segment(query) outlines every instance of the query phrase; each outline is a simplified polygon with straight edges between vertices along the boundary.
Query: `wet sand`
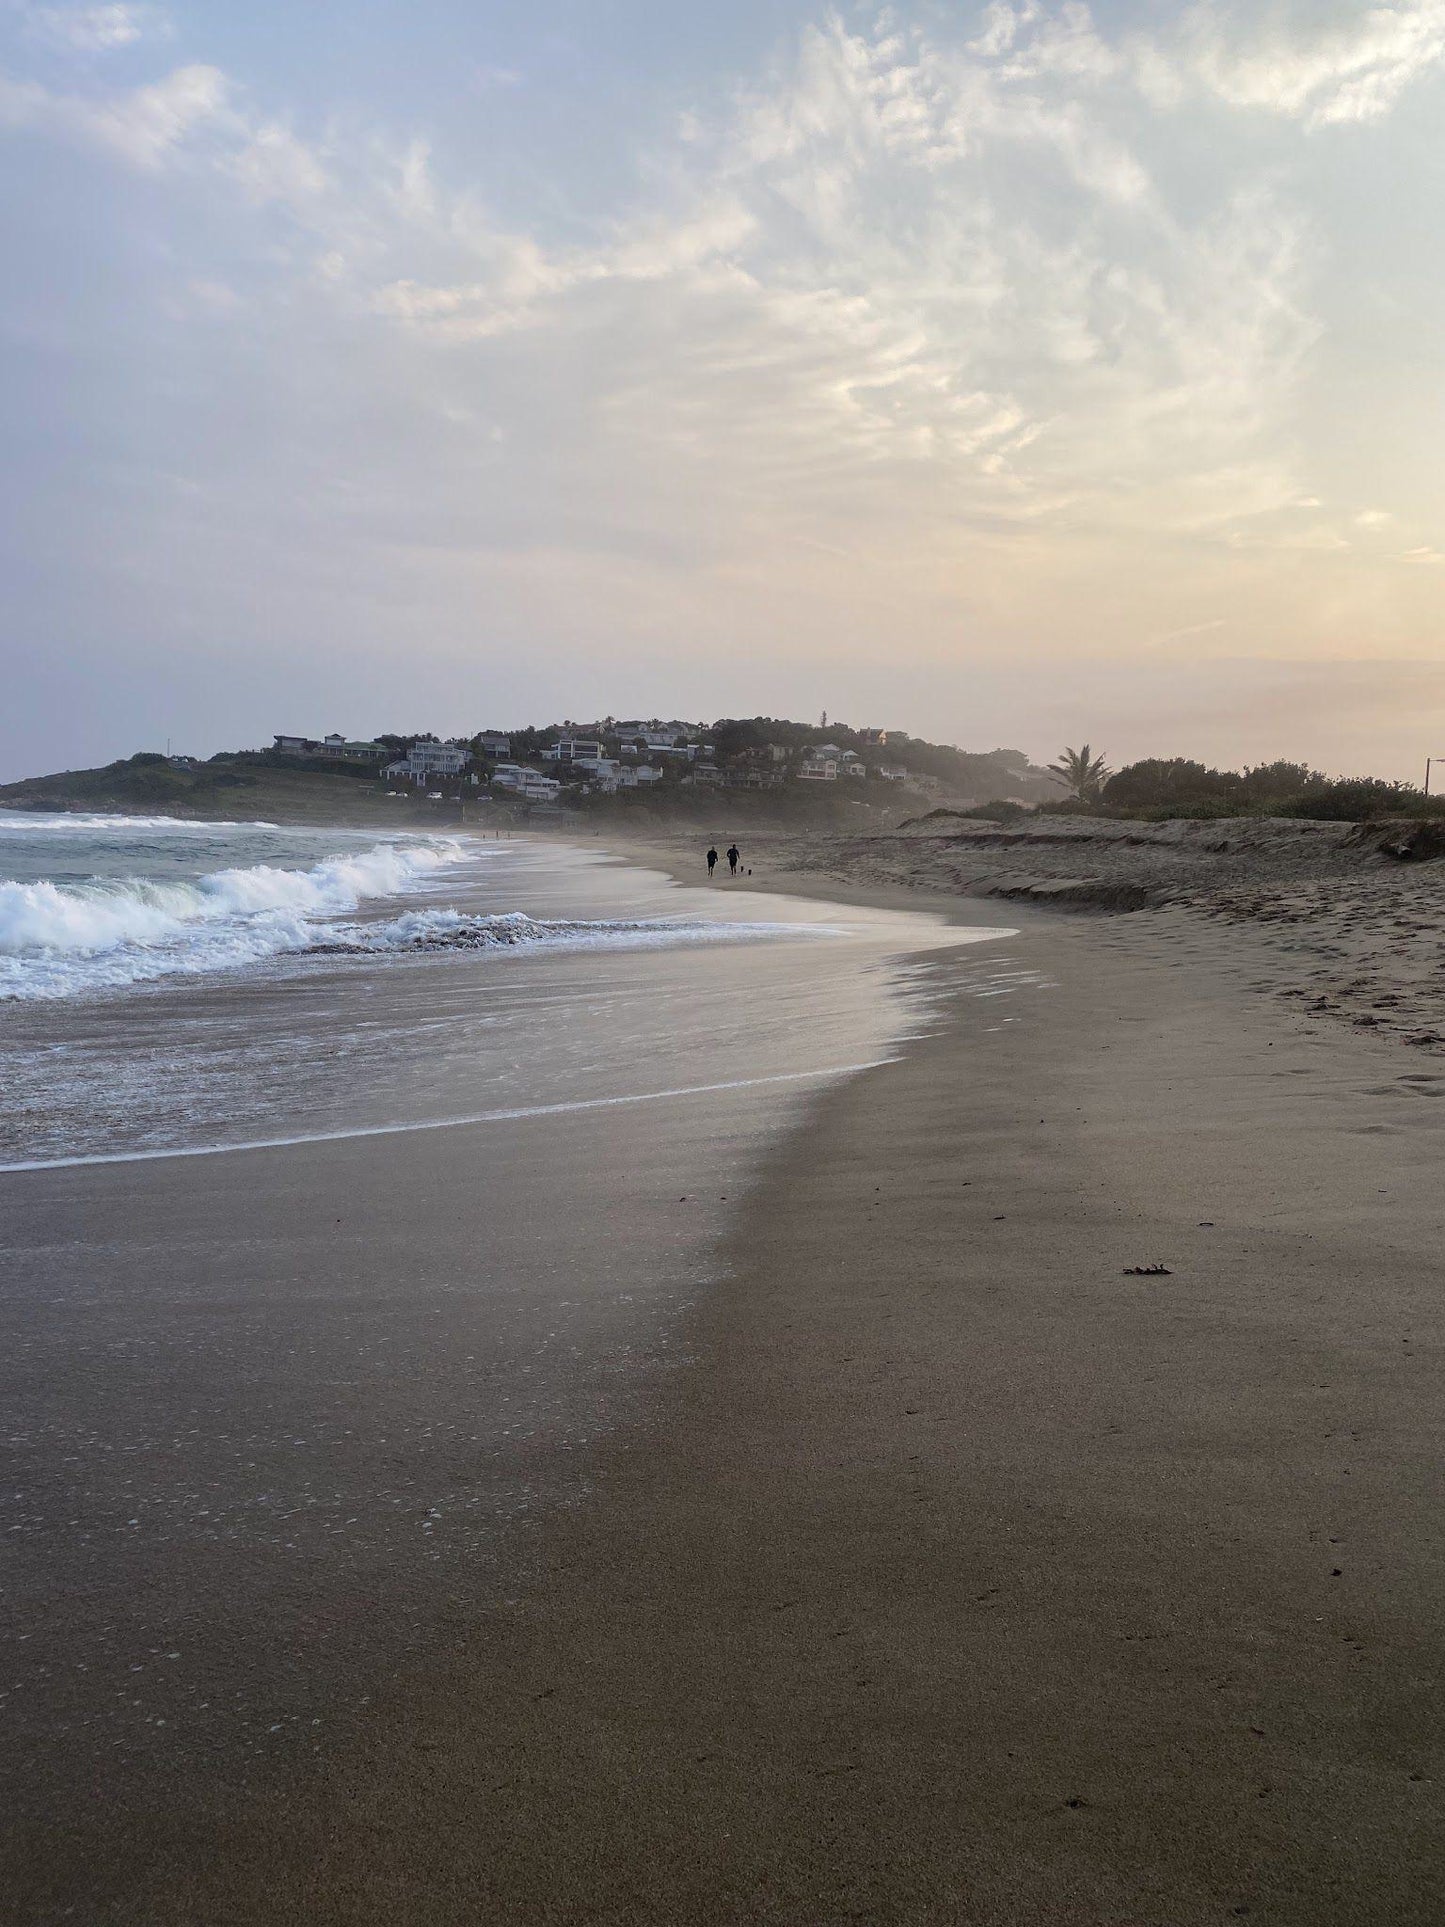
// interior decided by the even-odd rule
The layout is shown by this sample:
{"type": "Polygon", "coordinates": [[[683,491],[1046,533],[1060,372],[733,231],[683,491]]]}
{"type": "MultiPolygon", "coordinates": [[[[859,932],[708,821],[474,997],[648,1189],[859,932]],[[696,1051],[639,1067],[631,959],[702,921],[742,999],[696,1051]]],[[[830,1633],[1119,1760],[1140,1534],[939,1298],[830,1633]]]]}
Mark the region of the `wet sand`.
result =
{"type": "MultiPolygon", "coordinates": [[[[1198,922],[1070,921],[1027,913],[1006,954],[1013,994],[974,952],[947,960],[955,992],[938,1033],[810,1104],[784,1149],[717,1220],[728,1271],[687,1314],[668,1369],[604,1444],[566,1460],[577,1490],[532,1536],[501,1593],[460,1571],[414,1590],[433,1637],[398,1642],[398,1597],[369,1570],[323,1608],[375,1619],[372,1689],[333,1744],[255,1772],[224,1749],[205,1784],[110,1783],[102,1810],[33,1801],[4,1875],[14,1919],[169,1922],[1031,1923],[1179,1927],[1243,1917],[1286,1924],[1435,1922],[1445,1906],[1441,1826],[1445,1542],[1439,1529],[1440,1187],[1445,1080],[1417,1055],[1258,995],[1269,959],[1235,931],[1198,922]]],[[[331,1171],[379,1228],[388,1205],[400,1235],[419,1199],[375,1144],[359,1144],[338,1179],[335,1146],[294,1153],[285,1180],[301,1200],[331,1171]]],[[[234,1242],[246,1205],[241,1181],[227,1210],[198,1198],[157,1237],[158,1267],[211,1231],[234,1242]]],[[[472,1249],[480,1219],[442,1207],[428,1219],[433,1259],[472,1249]]],[[[306,1668],[326,1627],[301,1625],[296,1664],[306,1668]]]]}

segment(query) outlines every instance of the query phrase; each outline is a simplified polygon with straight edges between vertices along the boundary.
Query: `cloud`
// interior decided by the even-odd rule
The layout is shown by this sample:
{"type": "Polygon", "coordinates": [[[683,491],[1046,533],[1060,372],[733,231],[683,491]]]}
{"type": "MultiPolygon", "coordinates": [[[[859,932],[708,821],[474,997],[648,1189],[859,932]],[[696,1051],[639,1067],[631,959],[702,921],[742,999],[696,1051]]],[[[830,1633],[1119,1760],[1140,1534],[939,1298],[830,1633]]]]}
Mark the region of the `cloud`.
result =
{"type": "Polygon", "coordinates": [[[280,202],[294,208],[321,201],[331,183],[324,161],[316,151],[282,124],[269,121],[255,126],[223,159],[221,165],[256,202],[280,202]]]}
{"type": "Polygon", "coordinates": [[[523,85],[523,75],[518,69],[496,64],[481,62],[472,67],[471,84],[473,91],[482,94],[515,89],[523,85]]]}
{"type": "Polygon", "coordinates": [[[1313,0],[1285,0],[1265,11],[1252,0],[1207,0],[1179,10],[1175,22],[1148,34],[1125,32],[1112,44],[1102,36],[1088,8],[1071,0],[1052,7],[1037,0],[994,0],[967,52],[1010,79],[1070,79],[1078,88],[1124,82],[1156,106],[1172,110],[1191,95],[1209,96],[1232,107],[1265,112],[1301,122],[1310,130],[1385,118],[1409,88],[1445,63],[1445,0],[1396,0],[1396,4],[1323,8],[1313,0]]]}
{"type": "Polygon", "coordinates": [[[1149,647],[1165,648],[1175,644],[1194,640],[1201,636],[1220,631],[1228,626],[1226,618],[1214,618],[1174,629],[1164,634],[1149,638],[1149,647]]]}
{"type": "Polygon", "coordinates": [[[1384,118],[1412,84],[1445,63],[1445,0],[1398,0],[1397,4],[1348,9],[1344,18],[1319,19],[1317,9],[1301,17],[1277,11],[1262,24],[1252,6],[1242,22],[1238,10],[1207,5],[1195,8],[1186,18],[1178,65],[1186,75],[1232,106],[1262,110],[1302,121],[1312,129],[1384,118]]]}
{"type": "Polygon", "coordinates": [[[1126,46],[1108,44],[1082,4],[992,6],[971,38],[943,38],[889,18],[862,32],[830,12],[802,32],[791,57],[692,124],[654,170],[652,192],[569,245],[495,220],[473,189],[441,180],[425,143],[330,139],[324,148],[252,109],[217,69],[192,65],[133,92],[85,98],[23,85],[0,97],[0,116],[99,142],[141,169],[184,158],[222,175],[256,207],[279,207],[310,236],[310,289],[404,332],[417,352],[484,356],[521,337],[536,364],[564,355],[588,367],[589,384],[571,434],[607,444],[614,465],[688,466],[706,456],[714,485],[801,525],[877,499],[881,524],[906,511],[933,521],[1076,529],[1157,522],[1194,533],[1271,515],[1300,492],[1277,433],[1319,331],[1306,309],[1309,226],[1263,186],[1225,180],[1208,199],[1174,203],[1161,188],[1126,46]]]}
{"type": "Polygon", "coordinates": [[[112,52],[166,30],[166,16],[154,7],[127,3],[74,7],[33,5],[20,8],[27,28],[31,35],[62,51],[89,54],[112,52]]]}
{"type": "Polygon", "coordinates": [[[304,606],[350,630],[473,634],[475,613],[517,637],[643,637],[661,662],[684,633],[728,653],[734,633],[826,663],[850,647],[946,662],[962,647],[1028,657],[1048,635],[1145,652],[1227,623],[1231,649],[1355,649],[1380,634],[1413,648],[1439,578],[1397,553],[1434,524],[1422,511],[1381,544],[1382,510],[1321,507],[1395,493],[1375,463],[1335,474],[1311,409],[1343,344],[1321,284],[1341,285],[1335,210],[1311,169],[1355,88],[1394,98],[1433,64],[1423,6],[1335,14],[1331,30],[1278,11],[1170,10],[1148,38],[1076,5],[1016,0],[951,29],[938,9],[916,22],[821,13],[762,68],[687,104],[664,98],[626,185],[585,219],[561,177],[526,202],[506,172],[507,213],[490,196],[487,164],[465,165],[456,138],[361,126],[355,111],[313,123],[212,67],[184,67],[135,90],[0,83],[0,122],[73,141],[165,180],[144,183],[164,352],[223,419],[198,449],[193,423],[158,418],[150,549],[137,496],[119,509],[118,553],[174,557],[184,523],[193,629],[228,630],[232,607],[304,606]]]}
{"type": "Polygon", "coordinates": [[[226,102],[227,88],[224,76],[213,66],[193,65],[179,68],[157,83],[142,87],[108,104],[91,106],[72,101],[67,110],[78,128],[117,151],[122,157],[138,167],[159,167],[171,152],[185,142],[198,127],[213,119],[226,102]]]}
{"type": "Polygon", "coordinates": [[[157,169],[201,127],[219,117],[227,99],[226,78],[214,66],[194,65],[177,69],[159,81],[127,92],[96,97],[54,91],[34,81],[15,81],[0,74],[0,127],[32,129],[104,147],[136,168],[157,169]]]}
{"type": "MultiPolygon", "coordinates": [[[[596,422],[672,461],[714,444],[714,471],[753,493],[779,492],[795,518],[818,492],[834,513],[840,490],[875,491],[883,471],[909,476],[934,515],[943,489],[955,514],[1012,523],[1167,520],[1184,529],[1272,511],[1299,491],[1277,450],[1264,452],[1319,332],[1304,304],[1310,238],[1296,214],[1258,185],[1239,186],[1187,211],[1169,206],[1137,141],[1123,136],[1114,93],[1090,107],[1078,76],[1121,85],[1119,63],[1085,52],[1097,38],[1085,9],[994,8],[974,42],[944,45],[889,22],[870,36],[830,16],[803,33],[794,59],[708,127],[690,126],[671,161],[666,206],[629,213],[593,245],[556,250],[538,237],[449,220],[441,198],[425,225],[425,253],[453,255],[464,271],[448,280],[399,275],[376,290],[374,310],[419,337],[456,347],[530,333],[568,353],[598,356],[596,422]]],[[[396,254],[419,242],[397,235],[396,254]]]]}

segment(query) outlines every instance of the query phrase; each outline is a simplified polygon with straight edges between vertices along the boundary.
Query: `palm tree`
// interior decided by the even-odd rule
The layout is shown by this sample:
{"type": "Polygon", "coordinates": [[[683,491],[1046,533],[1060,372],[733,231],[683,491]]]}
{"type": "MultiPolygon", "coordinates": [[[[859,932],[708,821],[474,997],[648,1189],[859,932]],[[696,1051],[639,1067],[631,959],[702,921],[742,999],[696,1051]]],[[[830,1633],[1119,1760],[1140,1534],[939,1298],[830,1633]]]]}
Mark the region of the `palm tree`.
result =
{"type": "Polygon", "coordinates": [[[1083,804],[1098,801],[1105,782],[1113,772],[1107,767],[1103,753],[1091,758],[1091,746],[1086,742],[1081,749],[1064,748],[1058,762],[1048,766],[1050,772],[1068,791],[1071,796],[1083,804]]]}

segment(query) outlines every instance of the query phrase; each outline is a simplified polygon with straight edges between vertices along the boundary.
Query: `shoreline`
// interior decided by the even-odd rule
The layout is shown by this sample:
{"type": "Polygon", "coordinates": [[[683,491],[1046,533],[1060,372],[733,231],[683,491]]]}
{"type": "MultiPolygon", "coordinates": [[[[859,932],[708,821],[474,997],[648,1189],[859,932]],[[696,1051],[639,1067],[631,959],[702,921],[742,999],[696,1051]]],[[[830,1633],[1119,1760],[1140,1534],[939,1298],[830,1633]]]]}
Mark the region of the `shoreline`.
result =
{"type": "Polygon", "coordinates": [[[460,1894],[492,1919],[582,1922],[1148,1922],[1181,1927],[1249,1914],[1278,1923],[1420,1923],[1436,1918],[1445,1871],[1432,1798],[1440,1776],[1440,1553],[1432,1499],[1440,1268],[1427,1178],[1438,1167],[1441,1127],[1401,1147],[1422,1106],[1408,1084],[1375,1092],[1362,1123],[1354,1078],[1380,1076],[1379,1047],[1332,1033],[1281,1034],[1197,959],[1091,957],[1087,932],[1076,943],[1009,946],[1066,978],[1006,1034],[959,992],[949,1024],[890,1065],[824,1094],[766,1171],[730,1244],[730,1277],[694,1314],[692,1356],[645,1427],[606,1451],[593,1502],[558,1532],[505,1689],[475,1677],[438,1769],[460,1894]],[[464,1845],[480,1788],[507,1787],[523,1760],[526,1777],[487,1805],[486,1856],[464,1845]],[[1258,1151],[1292,1129],[1304,1139],[1282,1191],[1258,1151]],[[1163,1259],[1168,1279],[1132,1279],[1126,1266],[1163,1259]]]}
{"type": "MultiPolygon", "coordinates": [[[[535,1537],[526,1572],[505,1600],[454,1599],[455,1643],[398,1669],[348,1743],[265,1793],[222,1787],[206,1811],[138,1848],[150,1886],[106,1920],[346,1923],[828,1923],[849,1919],[978,1927],[1198,1927],[1244,1914],[1284,1925],[1433,1923],[1445,1878],[1433,1807],[1442,1775],[1442,1552],[1435,1515],[1435,1372],[1445,1349],[1435,1193],[1445,1125],[1421,1060],[1250,994],[1259,950],[1198,919],[1069,919],[1007,908],[1020,934],[937,962],[948,995],[928,1035],[814,1098],[754,1179],[724,1239],[727,1273],[694,1307],[655,1397],[587,1461],[580,1491],[535,1537]],[[1006,1000],[980,969],[1003,954],[1022,975],[1006,1000]]],[[[907,904],[982,923],[1001,906],[907,895],[907,904]]],[[[790,874],[744,886],[807,895],[790,874]]],[[[658,869],[658,848],[612,851],[658,869]]]]}
{"type": "MultiPolygon", "coordinates": [[[[309,1853],[334,1823],[308,1803],[318,1759],[349,1772],[361,1747],[395,1729],[375,1705],[401,1677],[412,1702],[457,1641],[462,1597],[482,1619],[505,1620],[551,1517],[585,1501],[596,1441],[637,1415],[677,1364],[681,1316],[714,1276],[723,1224],[812,1089],[898,1033],[867,973],[885,956],[936,934],[879,918],[888,936],[849,935],[831,965],[796,948],[703,951],[675,983],[689,992],[676,1028],[656,1000],[640,1010],[627,1096],[530,1106],[478,1119],[347,1127],[295,1141],[61,1159],[0,1177],[10,1266],[0,1311],[5,1331],[9,1540],[6,1823],[1,1878],[17,1919],[281,1918],[269,1842],[299,1812],[316,1822],[309,1853]],[[804,1040],[779,1033],[772,1014],[748,1010],[761,985],[824,1026],[804,1040]],[[700,997],[715,1054],[676,1053],[700,997]],[[629,1088],[666,1062],[689,1088],[668,1094],[629,1088]],[[235,1891],[259,1852],[261,1887],[243,1902],[235,1891]],[[218,1835],[235,1826],[241,1837],[218,1864],[218,1835]],[[698,1084],[705,1061],[724,1081],[698,1084]]],[[[619,998],[643,961],[617,957],[595,987],[625,1042],[633,1023],[619,998]]],[[[664,897],[665,885],[619,886],[593,858],[592,899],[664,897]]],[[[568,961],[547,984],[558,1010],[590,980],[568,961]]],[[[463,1009],[487,978],[458,964],[448,975],[463,1009]]],[[[201,986],[194,1000],[226,1008],[225,987],[201,986]]],[[[395,991],[406,1009],[421,980],[407,972],[395,991]]],[[[426,1002],[432,1021],[449,1008],[434,983],[426,1002]]]]}
{"type": "MultiPolygon", "coordinates": [[[[1095,926],[1009,940],[1007,949],[1061,979],[1006,1031],[960,988],[946,1024],[891,1064],[824,1093],[764,1172],[728,1245],[729,1275],[691,1317],[688,1358],[639,1427],[604,1450],[588,1503],[553,1526],[529,1598],[481,1644],[490,1655],[412,1705],[365,1777],[380,1784],[426,1735],[428,1827],[445,1872],[410,1868],[402,1889],[424,1919],[583,1923],[874,1922],[1194,1926],[1244,1915],[1297,1926],[1433,1922],[1445,1877],[1432,1796],[1441,1775],[1441,1555],[1433,1506],[1434,1360],[1442,1348],[1432,1192],[1443,1132],[1408,1080],[1367,1088],[1399,1065],[1372,1040],[1279,1023],[1268,1007],[1165,939],[1126,964],[1094,944],[1095,926]],[[1128,1278],[1128,1265],[1162,1261],[1168,1278],[1128,1278]],[[1263,1145],[1297,1145],[1272,1171],[1263,1145]]],[[[380,1923],[391,1858],[352,1866],[340,1907],[297,1846],[295,1918],[380,1923]]]]}

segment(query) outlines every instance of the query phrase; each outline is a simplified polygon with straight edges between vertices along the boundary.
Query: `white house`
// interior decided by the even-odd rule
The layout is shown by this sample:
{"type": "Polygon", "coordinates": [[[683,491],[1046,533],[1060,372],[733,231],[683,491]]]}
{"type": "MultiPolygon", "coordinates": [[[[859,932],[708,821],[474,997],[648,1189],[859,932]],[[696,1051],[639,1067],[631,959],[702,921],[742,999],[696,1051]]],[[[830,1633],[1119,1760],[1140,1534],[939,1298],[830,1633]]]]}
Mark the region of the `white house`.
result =
{"type": "Polygon", "coordinates": [[[659,769],[646,765],[624,767],[619,770],[617,778],[617,787],[623,789],[633,789],[646,788],[663,780],[663,772],[659,769]]]}
{"type": "Polygon", "coordinates": [[[822,781],[835,781],[838,777],[841,752],[836,745],[827,744],[811,747],[801,759],[796,770],[796,774],[801,780],[822,781]]]}
{"type": "Polygon", "coordinates": [[[797,776],[802,780],[833,781],[843,778],[863,779],[866,775],[866,768],[856,752],[841,749],[834,744],[824,744],[811,747],[801,760],[796,771],[797,776]]]}
{"type": "Polygon", "coordinates": [[[604,758],[604,748],[601,740],[594,738],[582,738],[565,735],[542,751],[543,760],[559,763],[594,763],[604,758]]]}
{"type": "Polygon", "coordinates": [[[402,778],[416,782],[441,777],[456,777],[463,773],[470,759],[470,752],[465,746],[454,743],[416,742],[406,756],[388,765],[385,773],[388,778],[402,778]]]}
{"type": "Polygon", "coordinates": [[[498,765],[491,779],[492,787],[531,801],[545,802],[554,800],[563,787],[559,779],[514,763],[498,765]]]}
{"type": "Polygon", "coordinates": [[[574,757],[570,766],[575,770],[581,770],[601,781],[604,785],[610,784],[615,788],[621,766],[618,760],[600,756],[574,757]]]}

